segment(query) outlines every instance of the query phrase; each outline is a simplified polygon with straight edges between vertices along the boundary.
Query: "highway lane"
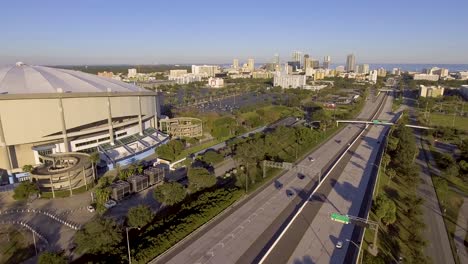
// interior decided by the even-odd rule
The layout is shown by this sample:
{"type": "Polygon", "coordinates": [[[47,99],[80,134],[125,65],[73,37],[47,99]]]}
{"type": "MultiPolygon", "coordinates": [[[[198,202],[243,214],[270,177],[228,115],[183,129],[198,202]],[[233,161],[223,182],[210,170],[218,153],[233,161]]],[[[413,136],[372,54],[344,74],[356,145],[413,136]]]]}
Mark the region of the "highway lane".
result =
{"type": "MultiPolygon", "coordinates": [[[[312,164],[307,158],[298,164],[310,166],[311,170],[305,179],[299,179],[296,173],[288,172],[282,175],[278,180],[285,186],[279,191],[272,183],[255,196],[231,212],[221,220],[209,226],[200,234],[178,245],[162,257],[155,260],[159,263],[235,263],[241,256],[288,206],[291,202],[300,203],[300,198],[286,196],[286,190],[292,190],[301,195],[301,190],[307,186],[311,186],[317,181],[314,177],[320,170],[328,165],[330,160],[334,160],[338,152],[346,147],[346,142],[350,141],[362,128],[357,125],[350,125],[335,135],[333,139],[325,143],[311,155],[316,159],[312,164]],[[340,144],[334,140],[341,140],[340,144]]],[[[359,118],[369,118],[378,105],[379,101],[368,100],[363,111],[359,118]]]]}
{"type": "MultiPolygon", "coordinates": [[[[333,171],[316,192],[284,234],[280,234],[277,244],[263,257],[263,263],[343,263],[351,260],[345,258],[349,244],[344,239],[350,238],[354,227],[350,225],[344,225],[330,220],[330,213],[339,212],[343,214],[358,215],[371,177],[380,141],[382,141],[383,131],[388,128],[380,126],[370,126],[367,133],[347,154],[342,161],[338,163],[338,168],[333,171]],[[344,242],[342,249],[335,249],[335,243],[340,240],[344,242]]],[[[391,119],[391,98],[385,105],[382,112],[377,118],[387,120],[391,119]]]]}

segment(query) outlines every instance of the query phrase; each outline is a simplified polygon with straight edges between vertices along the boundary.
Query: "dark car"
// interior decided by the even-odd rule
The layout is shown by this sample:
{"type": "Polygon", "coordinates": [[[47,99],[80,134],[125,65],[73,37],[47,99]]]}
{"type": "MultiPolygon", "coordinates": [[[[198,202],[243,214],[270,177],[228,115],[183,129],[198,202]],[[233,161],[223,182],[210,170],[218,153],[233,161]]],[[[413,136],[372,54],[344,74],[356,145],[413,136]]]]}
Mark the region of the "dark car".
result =
{"type": "Polygon", "coordinates": [[[305,175],[300,173],[298,173],[297,177],[302,180],[305,178],[305,175]]]}
{"type": "Polygon", "coordinates": [[[286,189],[286,193],[287,197],[290,197],[294,195],[294,192],[293,191],[288,189],[287,191],[286,189]]]}
{"type": "Polygon", "coordinates": [[[281,182],[277,181],[275,181],[275,187],[276,189],[280,189],[284,186],[283,185],[281,182]]]}

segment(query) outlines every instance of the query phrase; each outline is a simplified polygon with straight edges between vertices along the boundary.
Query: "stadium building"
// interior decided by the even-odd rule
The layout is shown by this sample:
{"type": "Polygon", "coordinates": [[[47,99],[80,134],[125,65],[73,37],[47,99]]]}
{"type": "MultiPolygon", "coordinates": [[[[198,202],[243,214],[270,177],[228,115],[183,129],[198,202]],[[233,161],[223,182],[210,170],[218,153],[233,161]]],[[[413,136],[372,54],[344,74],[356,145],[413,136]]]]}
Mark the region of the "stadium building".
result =
{"type": "Polygon", "coordinates": [[[157,94],[134,85],[107,78],[76,71],[17,63],[15,66],[0,67],[0,174],[7,172],[10,176],[21,172],[24,165],[39,165],[47,161],[42,158],[52,154],[80,152],[87,153],[98,151],[110,169],[117,164],[125,165],[152,153],[157,146],[166,142],[169,137],[157,130],[158,119],[160,115],[160,102],[157,94]]]}

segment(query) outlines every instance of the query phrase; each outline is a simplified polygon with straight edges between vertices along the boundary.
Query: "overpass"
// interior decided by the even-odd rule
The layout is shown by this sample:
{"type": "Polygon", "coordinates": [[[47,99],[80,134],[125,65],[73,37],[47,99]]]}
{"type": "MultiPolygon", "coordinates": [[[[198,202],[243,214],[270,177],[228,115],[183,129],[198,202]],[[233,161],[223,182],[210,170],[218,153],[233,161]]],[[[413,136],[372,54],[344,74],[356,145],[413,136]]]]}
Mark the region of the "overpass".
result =
{"type": "MultiPolygon", "coordinates": [[[[337,127],[339,123],[354,123],[363,124],[370,125],[368,124],[377,125],[387,125],[391,126],[395,125],[394,123],[380,120],[375,119],[375,120],[370,121],[352,120],[336,120],[337,125],[337,127]]],[[[429,130],[434,129],[434,128],[422,126],[410,125],[404,125],[407,127],[418,129],[422,129],[429,130]]]]}

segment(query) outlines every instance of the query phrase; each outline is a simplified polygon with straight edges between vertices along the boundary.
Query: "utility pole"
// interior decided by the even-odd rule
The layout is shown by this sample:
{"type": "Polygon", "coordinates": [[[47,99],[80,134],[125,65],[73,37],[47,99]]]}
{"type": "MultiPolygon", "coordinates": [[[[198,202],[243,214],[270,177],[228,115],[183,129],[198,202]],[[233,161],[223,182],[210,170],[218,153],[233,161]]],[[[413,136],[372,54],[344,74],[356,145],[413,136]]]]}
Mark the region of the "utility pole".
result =
{"type": "Polygon", "coordinates": [[[33,240],[35,251],[35,253],[36,257],[38,253],[37,250],[36,242],[35,238],[35,234],[33,230],[31,230],[33,236],[33,240]]]}

